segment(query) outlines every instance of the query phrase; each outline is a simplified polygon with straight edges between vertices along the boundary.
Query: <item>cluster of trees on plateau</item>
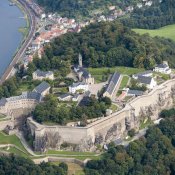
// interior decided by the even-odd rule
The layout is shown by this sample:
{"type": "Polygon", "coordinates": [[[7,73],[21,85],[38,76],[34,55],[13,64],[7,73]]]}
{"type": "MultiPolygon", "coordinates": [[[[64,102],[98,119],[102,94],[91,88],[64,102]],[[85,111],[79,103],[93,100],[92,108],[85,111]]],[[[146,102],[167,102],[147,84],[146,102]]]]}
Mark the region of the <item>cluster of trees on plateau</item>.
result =
{"type": "Polygon", "coordinates": [[[84,104],[80,106],[74,106],[76,105],[70,106],[64,105],[60,105],[58,100],[55,96],[51,95],[45,97],[45,102],[37,105],[33,113],[33,117],[37,122],[41,123],[46,122],[50,122],[59,124],[64,125],[68,122],[71,121],[81,121],[81,125],[84,126],[87,124],[87,119],[98,118],[96,117],[101,117],[106,114],[106,109],[110,107],[111,103],[111,101],[108,97],[101,98],[98,100],[92,97],[86,99],[86,104],[84,104]]]}
{"type": "Polygon", "coordinates": [[[19,81],[20,81],[17,77],[13,77],[4,82],[4,84],[0,86],[0,99],[3,97],[9,97],[13,95],[17,95],[15,93],[19,86],[19,81]]]}
{"type": "Polygon", "coordinates": [[[26,73],[25,71],[23,75],[26,74],[29,76],[32,76],[32,73],[38,69],[42,70],[43,71],[47,71],[54,70],[56,72],[57,76],[65,77],[70,71],[70,67],[71,67],[70,63],[70,59],[69,58],[67,59],[62,58],[62,56],[54,56],[54,55],[50,46],[46,46],[45,49],[45,53],[42,57],[42,59],[38,58],[38,55],[34,56],[33,61],[29,63],[28,68],[26,73]]]}
{"type": "MultiPolygon", "coordinates": [[[[174,51],[175,43],[172,41],[167,39],[159,38],[152,38],[147,35],[141,36],[132,31],[118,22],[104,22],[100,23],[93,24],[85,28],[79,33],[68,33],[60,37],[55,39],[50,45],[45,48],[45,55],[43,55],[44,59],[50,60],[55,59],[55,62],[61,58],[62,61],[70,61],[71,64],[78,62],[78,54],[81,53],[83,58],[83,64],[88,67],[101,67],[105,66],[109,67],[118,66],[125,66],[143,68],[149,69],[153,67],[156,63],[160,63],[164,60],[168,60],[173,65],[175,62],[174,58],[175,54],[175,49],[174,51]]],[[[34,61],[35,66],[41,69],[44,67],[42,63],[38,67],[38,61],[34,61]]],[[[43,62],[43,58],[42,60],[39,62],[43,62]]]]}
{"type": "Polygon", "coordinates": [[[126,148],[122,146],[113,147],[111,146],[108,152],[104,156],[101,160],[93,160],[87,163],[86,171],[86,175],[103,175],[101,174],[110,175],[154,175],[175,175],[175,110],[171,109],[170,111],[163,111],[165,119],[161,121],[159,125],[150,127],[147,132],[145,136],[138,140],[133,142],[126,148]]]}
{"type": "Polygon", "coordinates": [[[89,0],[81,0],[77,1],[73,0],[63,0],[65,1],[59,0],[37,0],[38,4],[44,7],[47,11],[56,12],[66,17],[80,18],[85,17],[94,17],[95,14],[98,13],[106,13],[106,10],[108,10],[108,7],[113,5],[117,5],[118,7],[123,8],[129,5],[133,4],[137,1],[133,0],[117,0],[119,1],[113,0],[107,0],[109,1],[103,0],[97,0],[93,1],[89,0]],[[96,13],[93,13],[94,10],[96,13]]]}
{"type": "Polygon", "coordinates": [[[60,163],[57,167],[56,165],[52,165],[49,163],[44,163],[44,162],[39,165],[35,165],[31,160],[19,157],[12,156],[5,157],[7,156],[1,156],[0,159],[0,174],[3,175],[67,175],[67,171],[68,169],[67,164],[63,163],[60,163]]]}
{"type": "Polygon", "coordinates": [[[152,5],[151,7],[137,8],[134,10],[130,17],[131,18],[126,18],[123,20],[124,24],[131,27],[138,28],[153,29],[168,25],[173,24],[175,23],[175,5],[174,0],[154,0],[152,5]]]}

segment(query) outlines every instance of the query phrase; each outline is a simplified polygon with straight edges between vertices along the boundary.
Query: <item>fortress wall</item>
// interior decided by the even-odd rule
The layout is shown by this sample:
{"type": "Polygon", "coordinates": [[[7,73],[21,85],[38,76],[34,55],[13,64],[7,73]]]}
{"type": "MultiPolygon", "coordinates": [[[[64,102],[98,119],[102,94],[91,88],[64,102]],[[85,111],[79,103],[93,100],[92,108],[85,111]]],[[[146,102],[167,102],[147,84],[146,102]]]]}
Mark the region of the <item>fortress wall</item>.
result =
{"type": "Polygon", "coordinates": [[[175,84],[175,80],[170,80],[168,81],[163,84],[159,86],[148,94],[149,95],[144,95],[136,98],[129,103],[128,102],[127,107],[131,107],[135,109],[135,115],[138,116],[139,116],[140,109],[146,107],[147,107],[151,105],[157,105],[160,100],[159,98],[159,94],[162,94],[164,100],[165,100],[170,97],[169,96],[171,93],[171,89],[175,84]]]}
{"type": "Polygon", "coordinates": [[[5,129],[7,125],[13,125],[13,121],[9,120],[4,120],[6,121],[0,121],[0,131],[4,130],[5,129]]]}
{"type": "Polygon", "coordinates": [[[140,115],[141,108],[145,108],[144,112],[149,116],[153,115],[155,116],[150,118],[154,119],[158,118],[158,114],[162,109],[172,107],[173,101],[172,94],[175,93],[175,80],[170,80],[157,87],[152,91],[148,94],[136,98],[126,105],[125,108],[107,117],[102,118],[92,123],[85,127],[80,127],[58,126],[48,126],[39,124],[35,122],[32,118],[28,118],[28,124],[30,127],[32,135],[35,135],[35,139],[43,136],[47,133],[52,133],[54,139],[54,134],[58,132],[61,137],[61,143],[66,142],[76,144],[83,144],[84,147],[86,147],[86,151],[94,145],[92,144],[99,144],[99,142],[96,143],[96,140],[101,141],[100,143],[104,144],[105,143],[116,139],[122,137],[125,132],[127,132],[128,128],[130,129],[139,127],[140,115]],[[153,106],[151,109],[152,114],[148,113],[148,106],[153,106]],[[87,149],[86,145],[90,145],[87,149]]]}
{"type": "Polygon", "coordinates": [[[82,140],[83,140],[86,138],[91,138],[93,143],[95,140],[95,138],[97,134],[101,134],[104,138],[106,135],[106,134],[111,127],[115,124],[120,124],[120,133],[122,133],[126,130],[125,123],[125,117],[130,114],[128,110],[123,110],[125,111],[121,111],[109,117],[106,117],[91,124],[86,127],[77,127],[57,126],[48,126],[39,124],[35,122],[32,118],[28,118],[28,124],[30,127],[30,128],[32,135],[35,135],[35,137],[40,137],[44,136],[45,133],[59,133],[59,134],[64,142],[66,142],[74,144],[81,144],[82,140]]]}
{"type": "Polygon", "coordinates": [[[59,133],[59,134],[62,138],[64,142],[72,143],[75,144],[80,143],[82,139],[86,138],[88,135],[88,133],[91,135],[93,135],[93,132],[89,131],[89,132],[86,131],[89,129],[82,127],[71,127],[55,125],[56,126],[48,126],[39,124],[32,119],[33,118],[28,118],[28,125],[30,126],[31,134],[34,135],[36,136],[34,137],[40,137],[44,136],[45,133],[59,133]]]}
{"type": "Polygon", "coordinates": [[[124,132],[126,130],[125,119],[126,117],[130,117],[128,116],[130,115],[128,110],[123,110],[121,111],[120,111],[111,115],[112,116],[105,117],[102,119],[98,120],[95,122],[87,126],[87,128],[93,132],[94,132],[94,136],[99,133],[103,135],[104,136],[105,136],[107,132],[112,126],[116,124],[116,125],[120,125],[120,127],[119,127],[121,132],[124,132]]]}
{"type": "MultiPolygon", "coordinates": [[[[74,144],[81,144],[81,141],[88,136],[88,132],[86,128],[80,128],[74,127],[70,128],[68,127],[46,127],[45,130],[47,132],[58,132],[59,134],[62,138],[64,142],[66,142],[74,144]]],[[[89,134],[92,134],[90,131],[89,134]]]]}

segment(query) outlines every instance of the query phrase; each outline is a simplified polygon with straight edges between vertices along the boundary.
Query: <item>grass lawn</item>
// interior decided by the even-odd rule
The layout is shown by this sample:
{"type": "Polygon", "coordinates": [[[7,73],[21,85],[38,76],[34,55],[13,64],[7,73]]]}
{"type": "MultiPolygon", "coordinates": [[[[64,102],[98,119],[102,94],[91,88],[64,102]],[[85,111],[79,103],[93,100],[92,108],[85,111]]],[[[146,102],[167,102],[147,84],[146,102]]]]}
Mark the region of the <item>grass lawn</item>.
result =
{"type": "Polygon", "coordinates": [[[3,147],[5,148],[0,148],[0,150],[7,152],[12,153],[16,155],[21,156],[27,158],[29,157],[29,155],[14,147],[10,147],[8,150],[8,147],[3,147]]]}
{"type": "Polygon", "coordinates": [[[20,85],[20,86],[17,91],[17,94],[19,95],[23,94],[21,93],[27,91],[31,91],[35,88],[33,87],[35,86],[27,84],[24,84],[20,85]]]}
{"type": "Polygon", "coordinates": [[[113,112],[117,111],[118,107],[114,104],[112,104],[110,108],[113,112]]]}
{"type": "Polygon", "coordinates": [[[0,144],[11,144],[15,145],[22,150],[27,154],[28,154],[28,153],[22,144],[19,139],[16,135],[6,135],[5,133],[1,132],[0,133],[0,144]]]}
{"type": "Polygon", "coordinates": [[[59,88],[53,88],[53,93],[68,93],[68,88],[66,87],[63,87],[59,88]]]}
{"type": "Polygon", "coordinates": [[[100,68],[88,68],[89,71],[95,79],[95,80],[97,83],[105,81],[103,79],[103,77],[105,77],[107,81],[108,76],[109,78],[109,75],[115,72],[121,73],[122,74],[129,75],[129,76],[133,74],[139,73],[144,71],[144,69],[141,69],[129,67],[117,66],[119,67],[114,67],[110,68],[106,67],[100,68]],[[107,75],[107,78],[106,77],[107,75]]]}
{"type": "Polygon", "coordinates": [[[96,155],[95,153],[89,152],[81,152],[65,151],[60,151],[52,150],[48,150],[45,155],[47,156],[48,155],[52,155],[56,157],[64,157],[73,158],[81,160],[89,159],[98,160],[101,158],[101,155],[96,155]]]}
{"type": "Polygon", "coordinates": [[[7,116],[0,114],[0,121],[4,121],[9,120],[11,119],[7,118],[7,116]]]}
{"type": "Polygon", "coordinates": [[[133,29],[133,31],[137,32],[135,33],[143,34],[147,33],[152,37],[158,36],[167,38],[171,39],[175,41],[175,24],[173,25],[168,25],[164,27],[154,30],[138,29],[133,29]]]}
{"type": "Polygon", "coordinates": [[[141,72],[145,71],[143,70],[145,69],[141,69],[129,67],[117,66],[119,67],[106,68],[108,67],[98,68],[88,68],[89,72],[93,75],[100,75],[108,73],[111,74],[109,73],[114,73],[115,71],[120,73],[123,74],[130,75],[135,74],[141,72]]]}
{"type": "Polygon", "coordinates": [[[66,151],[61,151],[53,150],[49,150],[45,153],[48,154],[52,154],[65,155],[80,155],[84,156],[82,155],[87,156],[94,156],[95,154],[96,153],[88,152],[80,152],[66,151]]]}
{"type": "MultiPolygon", "coordinates": [[[[72,174],[79,175],[84,175],[83,168],[79,165],[75,163],[71,163],[67,162],[66,163],[68,166],[68,175],[74,175],[72,174]]],[[[50,162],[51,165],[56,165],[57,166],[61,163],[58,161],[54,162],[50,162]]]]}
{"type": "Polygon", "coordinates": [[[127,76],[123,76],[119,89],[122,89],[126,87],[129,80],[129,77],[127,76]]]}
{"type": "Polygon", "coordinates": [[[141,123],[139,129],[143,129],[153,124],[153,121],[149,120],[151,119],[147,119],[141,123]]]}
{"type": "Polygon", "coordinates": [[[27,36],[27,35],[29,31],[27,27],[21,27],[18,29],[19,31],[20,32],[24,35],[22,36],[27,36]]]}
{"type": "Polygon", "coordinates": [[[80,165],[73,163],[67,163],[68,167],[68,175],[73,175],[71,174],[80,175],[84,175],[83,169],[80,165]]]}

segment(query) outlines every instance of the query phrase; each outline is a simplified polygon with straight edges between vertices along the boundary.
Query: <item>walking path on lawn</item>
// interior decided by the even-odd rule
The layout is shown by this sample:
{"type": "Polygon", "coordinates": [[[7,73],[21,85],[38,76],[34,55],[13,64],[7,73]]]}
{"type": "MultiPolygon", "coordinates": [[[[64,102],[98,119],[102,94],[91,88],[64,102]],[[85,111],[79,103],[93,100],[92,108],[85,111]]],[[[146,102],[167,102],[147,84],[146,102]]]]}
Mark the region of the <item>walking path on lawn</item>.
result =
{"type": "Polygon", "coordinates": [[[26,141],[22,133],[21,132],[17,132],[16,135],[20,140],[23,145],[30,155],[31,154],[33,156],[39,156],[35,154],[30,147],[26,141]]]}

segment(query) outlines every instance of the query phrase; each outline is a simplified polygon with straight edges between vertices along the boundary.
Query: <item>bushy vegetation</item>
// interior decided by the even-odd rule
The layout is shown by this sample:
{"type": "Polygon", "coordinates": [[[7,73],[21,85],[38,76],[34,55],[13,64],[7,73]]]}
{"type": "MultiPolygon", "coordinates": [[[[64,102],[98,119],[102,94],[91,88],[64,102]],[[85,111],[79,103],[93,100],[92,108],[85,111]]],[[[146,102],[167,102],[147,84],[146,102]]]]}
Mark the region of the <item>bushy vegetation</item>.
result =
{"type": "MultiPolygon", "coordinates": [[[[46,68],[48,67],[43,63],[46,60],[51,60],[54,58],[56,62],[60,62],[60,58],[63,61],[70,61],[70,63],[78,63],[78,54],[81,53],[83,58],[83,64],[88,67],[102,67],[125,66],[150,69],[156,64],[154,63],[160,63],[164,60],[168,60],[170,62],[174,62],[175,50],[174,52],[175,43],[169,40],[158,38],[152,38],[147,35],[141,36],[132,31],[118,22],[106,22],[100,23],[93,24],[85,28],[79,33],[67,33],[67,34],[55,39],[50,45],[45,48],[44,60],[40,61],[41,63],[39,67],[42,69],[44,64],[46,68]]],[[[35,66],[38,67],[38,62],[34,61],[35,66]]]]}
{"type": "Polygon", "coordinates": [[[108,175],[151,175],[151,174],[158,175],[166,175],[164,174],[175,175],[175,136],[174,138],[175,132],[175,109],[170,110],[171,115],[165,119],[161,121],[159,125],[150,127],[147,132],[145,136],[140,139],[129,144],[129,145],[126,149],[122,146],[113,147],[109,149],[108,153],[106,153],[103,159],[99,160],[93,160],[88,162],[85,173],[87,175],[99,175],[103,174],[108,175]]]}
{"type": "Polygon", "coordinates": [[[36,121],[40,123],[47,122],[51,122],[63,125],[70,121],[81,121],[81,125],[84,126],[87,124],[87,119],[90,119],[98,117],[102,117],[106,113],[106,109],[111,106],[111,101],[109,98],[105,97],[98,100],[94,98],[87,98],[86,100],[86,104],[85,104],[81,106],[75,106],[59,105],[59,102],[57,98],[51,95],[50,95],[45,98],[45,102],[37,105],[33,113],[33,117],[36,121]]]}
{"type": "Polygon", "coordinates": [[[135,9],[130,18],[125,18],[123,21],[126,25],[134,28],[138,28],[153,29],[160,28],[160,27],[175,23],[175,5],[174,0],[162,0],[161,2],[158,0],[154,0],[153,3],[154,4],[150,7],[139,8],[135,9]]]}
{"type": "Polygon", "coordinates": [[[0,174],[3,175],[67,175],[67,165],[63,163],[60,163],[57,167],[56,165],[52,165],[49,163],[44,163],[44,162],[39,165],[35,165],[31,160],[19,157],[12,156],[5,157],[7,156],[1,156],[0,159],[0,174]]]}

